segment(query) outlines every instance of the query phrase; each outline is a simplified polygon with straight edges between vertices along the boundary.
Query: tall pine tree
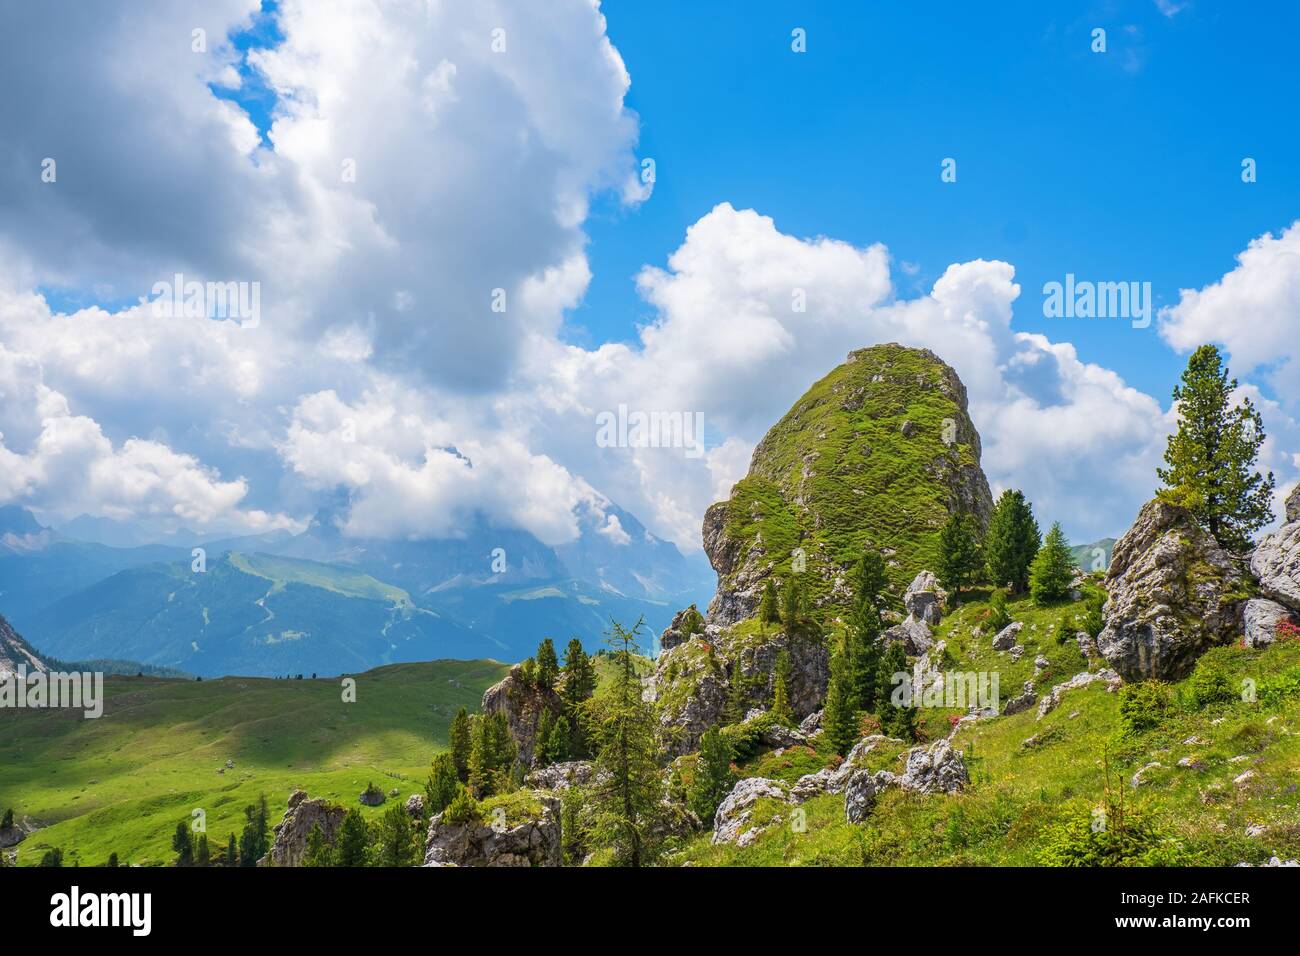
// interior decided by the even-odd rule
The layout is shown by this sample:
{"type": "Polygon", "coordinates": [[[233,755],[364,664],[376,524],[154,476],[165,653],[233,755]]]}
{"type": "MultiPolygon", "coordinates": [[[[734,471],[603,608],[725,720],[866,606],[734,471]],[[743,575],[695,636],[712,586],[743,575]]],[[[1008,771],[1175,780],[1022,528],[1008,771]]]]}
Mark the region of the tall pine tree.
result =
{"type": "Polygon", "coordinates": [[[450,730],[450,751],[458,776],[462,783],[468,782],[469,776],[469,762],[472,745],[472,733],[470,717],[465,707],[461,707],[452,722],[450,730]]]}
{"type": "Polygon", "coordinates": [[[902,693],[901,687],[905,686],[896,675],[905,675],[910,680],[905,651],[901,642],[891,642],[882,657],[878,680],[880,691],[878,715],[880,719],[882,732],[889,736],[911,741],[915,739],[915,710],[911,705],[916,702],[911,695],[902,693]]]}
{"type": "Polygon", "coordinates": [[[1043,544],[1031,567],[1030,580],[1031,595],[1038,604],[1045,604],[1060,600],[1068,596],[1076,567],[1069,545],[1057,521],[1052,526],[1043,544]]]}
{"type": "Polygon", "coordinates": [[[976,581],[985,563],[980,543],[978,526],[972,517],[963,513],[954,513],[949,517],[940,534],[938,571],[941,581],[954,592],[954,596],[960,596],[962,589],[976,581]]]}
{"type": "Polygon", "coordinates": [[[734,774],[731,768],[733,755],[731,746],[723,734],[715,727],[709,727],[701,737],[700,748],[694,771],[694,778],[688,794],[688,806],[706,826],[711,824],[717,808],[730,791],[734,783],[734,774]]]}
{"type": "Polygon", "coordinates": [[[1029,504],[1021,492],[1007,489],[999,498],[990,517],[984,548],[990,578],[995,587],[1008,587],[1012,593],[1022,593],[1028,585],[1029,569],[1040,545],[1040,532],[1029,504]]]}
{"type": "Polygon", "coordinates": [[[658,765],[657,721],[652,706],[644,700],[633,657],[640,650],[636,642],[644,622],[640,619],[630,630],[613,621],[609,638],[615,663],[614,677],[608,691],[589,701],[590,725],[596,745],[596,781],[591,790],[592,812],[590,834],[596,844],[611,847],[615,864],[637,867],[655,862],[658,846],[657,837],[662,789],[658,765]]]}
{"type": "Polygon", "coordinates": [[[832,656],[829,682],[822,718],[822,729],[826,739],[838,754],[845,757],[858,738],[858,718],[852,678],[852,662],[845,646],[847,637],[832,656]]]}
{"type": "Polygon", "coordinates": [[[1189,508],[1200,523],[1222,546],[1239,551],[1249,549],[1253,533],[1272,519],[1271,500],[1275,482],[1271,472],[1265,477],[1253,469],[1265,436],[1261,416],[1248,397],[1233,398],[1238,382],[1229,378],[1216,346],[1202,345],[1193,353],[1173,395],[1179,415],[1178,431],[1169,437],[1164,459],[1168,467],[1156,470],[1163,485],[1158,493],[1163,499],[1189,508]]]}

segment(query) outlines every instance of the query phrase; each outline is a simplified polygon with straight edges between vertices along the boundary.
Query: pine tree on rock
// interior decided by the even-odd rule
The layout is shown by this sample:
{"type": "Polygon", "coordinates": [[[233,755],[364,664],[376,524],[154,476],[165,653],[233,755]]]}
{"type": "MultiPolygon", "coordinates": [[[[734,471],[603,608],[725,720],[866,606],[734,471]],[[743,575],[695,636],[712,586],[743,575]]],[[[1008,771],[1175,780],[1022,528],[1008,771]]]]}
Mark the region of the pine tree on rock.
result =
{"type": "Polygon", "coordinates": [[[939,577],[944,584],[954,591],[954,596],[959,596],[963,588],[975,582],[984,564],[984,558],[978,536],[978,528],[971,516],[960,513],[951,514],[941,531],[940,538],[939,577]]]}
{"type": "Polygon", "coordinates": [[[537,650],[536,682],[538,686],[548,690],[553,689],[559,674],[559,664],[552,640],[549,636],[543,640],[537,650]]]}
{"type": "Polygon", "coordinates": [[[433,759],[429,776],[425,788],[427,814],[433,816],[443,811],[451,802],[462,787],[454,761],[449,753],[438,753],[433,759]]]}
{"type": "Polygon", "coordinates": [[[580,640],[576,637],[571,639],[566,649],[564,671],[564,678],[561,695],[570,728],[569,753],[574,757],[588,754],[586,734],[583,724],[583,706],[594,692],[596,680],[594,666],[583,648],[580,640]]]}
{"type": "Polygon", "coordinates": [[[1040,545],[1040,532],[1029,504],[1020,491],[1006,490],[999,498],[990,517],[984,548],[990,578],[995,587],[1009,587],[1013,594],[1022,593],[1028,585],[1029,569],[1040,545]]]}
{"type": "Polygon", "coordinates": [[[572,736],[568,718],[562,714],[557,718],[548,738],[545,751],[545,765],[564,762],[571,759],[570,744],[572,736]]]}
{"type": "Polygon", "coordinates": [[[725,702],[722,717],[722,725],[733,725],[743,721],[748,708],[748,684],[743,673],[739,659],[731,663],[727,697],[725,702]]]}
{"type": "Polygon", "coordinates": [[[538,719],[537,729],[533,748],[534,766],[543,767],[547,765],[547,754],[555,721],[549,709],[543,709],[538,719]]]}
{"type": "Polygon", "coordinates": [[[1076,567],[1068,542],[1057,522],[1052,525],[1042,547],[1031,566],[1030,585],[1032,597],[1038,604],[1045,604],[1064,599],[1069,594],[1076,567]]]}
{"type": "Polygon", "coordinates": [[[1173,395],[1179,417],[1178,429],[1168,440],[1164,458],[1168,467],[1156,470],[1163,485],[1157,494],[1165,500],[1189,508],[1202,526],[1225,548],[1242,552],[1250,547],[1253,533],[1272,520],[1271,499],[1275,484],[1273,473],[1262,476],[1254,468],[1265,435],[1261,416],[1249,398],[1234,395],[1239,383],[1229,377],[1216,346],[1202,345],[1193,353],[1173,395]]]}
{"type": "Polygon", "coordinates": [[[418,852],[416,844],[416,829],[410,816],[401,803],[394,803],[382,815],[375,829],[375,836],[373,858],[376,865],[384,867],[405,867],[415,865],[418,861],[418,852]]]}
{"type": "Polygon", "coordinates": [[[717,808],[733,787],[735,776],[730,766],[733,756],[732,749],[725,736],[715,727],[710,727],[702,736],[692,784],[688,796],[688,806],[706,826],[712,823],[717,808]]]}

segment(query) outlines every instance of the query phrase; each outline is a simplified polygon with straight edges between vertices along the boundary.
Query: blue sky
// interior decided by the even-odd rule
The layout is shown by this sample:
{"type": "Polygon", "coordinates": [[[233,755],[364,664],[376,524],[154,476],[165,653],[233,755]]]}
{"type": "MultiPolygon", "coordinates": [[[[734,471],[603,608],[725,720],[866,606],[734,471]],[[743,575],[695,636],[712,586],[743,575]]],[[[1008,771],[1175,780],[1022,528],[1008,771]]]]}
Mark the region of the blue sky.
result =
{"type": "Polygon", "coordinates": [[[827,235],[861,245],[883,241],[898,260],[920,265],[913,289],[899,276],[899,295],[914,296],[953,262],[995,257],[1014,264],[1021,289],[1013,327],[1073,341],[1083,359],[1104,364],[1165,403],[1184,363],[1150,328],[1138,331],[1119,321],[1043,318],[1041,286],[1072,271],[1078,278],[1151,281],[1157,305],[1174,304],[1180,288],[1201,286],[1220,277],[1251,238],[1289,225],[1300,208],[1300,129],[1296,105],[1295,37],[1300,34],[1300,6],[1289,3],[1215,4],[1194,1],[1166,17],[1151,0],[1084,5],[1030,2],[911,4],[796,4],[762,0],[740,4],[606,4],[608,30],[633,79],[626,103],[641,116],[639,155],[656,159],[654,199],[632,211],[602,208],[589,224],[593,283],[574,317],[576,342],[629,337],[633,321],[653,318],[630,280],[644,263],[661,265],[690,224],[723,199],[773,217],[781,231],[799,236],[827,235]],[[938,164],[946,156],[958,160],[958,182],[941,183],[938,164]],[[1258,161],[1259,181],[1242,184],[1240,162],[1247,155],[1258,161]],[[807,53],[790,52],[790,30],[799,25],[807,30],[807,53]],[[1107,53],[1091,53],[1091,30],[1107,30],[1107,53]]]}
{"type": "Polygon", "coordinates": [[[43,93],[0,100],[0,504],[20,503],[55,521],[82,513],[221,532],[302,527],[323,501],[348,500],[347,534],[443,537],[482,517],[562,545],[612,501],[685,550],[698,549],[703,511],[727,495],[769,426],[852,349],[891,339],[934,350],[963,376],[993,490],[1017,487],[1078,542],[1122,532],[1153,491],[1184,353],[1206,340],[1220,344],[1270,433],[1260,461],[1277,472],[1280,498],[1300,476],[1300,125],[1296,121],[1295,4],[1158,0],[1099,3],[656,3],[507,0],[426,5],[389,0],[333,7],[297,0],[180,0],[164,5],[51,3],[0,5],[0,83],[43,93]],[[1070,275],[1096,282],[1149,282],[1163,318],[1137,330],[1125,319],[1044,318],[1042,286],[1070,275]],[[179,272],[189,280],[259,284],[259,322],[159,317],[141,299],[179,272]],[[602,447],[594,421],[618,408],[703,415],[707,449],[602,447]],[[655,160],[654,190],[635,188],[643,159],[655,160]],[[1258,182],[1242,183],[1242,158],[1257,161],[1258,182]],[[806,314],[791,309],[792,289],[809,293],[806,314]],[[940,180],[944,159],[956,160],[957,182],[940,180]],[[40,177],[45,158],[58,158],[57,180],[40,177]],[[791,51],[794,29],[806,31],[806,53],[791,51]],[[207,50],[191,49],[196,26],[207,30],[207,50]],[[1106,31],[1106,52],[1092,52],[1094,29],[1106,31]],[[509,294],[507,311],[489,308],[498,289],[509,294]]]}

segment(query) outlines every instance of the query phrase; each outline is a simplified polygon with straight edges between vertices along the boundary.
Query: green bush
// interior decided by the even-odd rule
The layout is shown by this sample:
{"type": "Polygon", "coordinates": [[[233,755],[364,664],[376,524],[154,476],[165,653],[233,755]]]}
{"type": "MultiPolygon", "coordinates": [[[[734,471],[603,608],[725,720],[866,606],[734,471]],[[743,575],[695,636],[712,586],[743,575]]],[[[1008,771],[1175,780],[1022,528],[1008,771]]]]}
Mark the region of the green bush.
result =
{"type": "Polygon", "coordinates": [[[481,823],[484,817],[480,804],[472,797],[467,789],[461,789],[457,795],[443,813],[443,822],[455,824],[481,823]]]}
{"type": "Polygon", "coordinates": [[[1238,697],[1223,654],[1218,652],[1231,649],[1216,648],[1202,656],[1186,685],[1186,702],[1191,709],[1199,710],[1211,705],[1236,700],[1238,697]]]}
{"type": "Polygon", "coordinates": [[[1188,854],[1177,841],[1167,837],[1152,817],[1142,812],[1131,810],[1104,815],[1085,810],[1074,813],[1066,822],[1049,831],[1039,855],[1039,863],[1049,866],[1080,867],[1123,866],[1173,866],[1189,864],[1188,854]]]}
{"type": "Polygon", "coordinates": [[[1001,589],[995,589],[990,596],[988,613],[985,620],[990,632],[995,634],[1003,629],[1011,623],[1011,618],[1007,608],[1005,591],[1001,589]]]}
{"type": "Polygon", "coordinates": [[[1158,681],[1149,680],[1136,684],[1127,684],[1121,687],[1119,709],[1122,734],[1129,737],[1135,736],[1158,726],[1173,710],[1170,688],[1158,681]]]}
{"type": "Polygon", "coordinates": [[[730,747],[734,761],[743,762],[756,756],[762,745],[761,740],[762,734],[773,726],[775,722],[770,712],[765,712],[749,720],[723,727],[721,732],[724,739],[730,747]]]}

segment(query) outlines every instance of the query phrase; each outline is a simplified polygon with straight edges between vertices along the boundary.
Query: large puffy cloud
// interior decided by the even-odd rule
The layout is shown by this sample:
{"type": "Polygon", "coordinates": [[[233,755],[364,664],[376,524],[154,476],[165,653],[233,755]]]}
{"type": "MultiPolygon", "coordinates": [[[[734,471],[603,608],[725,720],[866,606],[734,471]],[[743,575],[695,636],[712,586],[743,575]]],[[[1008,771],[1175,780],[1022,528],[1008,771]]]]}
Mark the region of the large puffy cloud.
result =
{"type": "Polygon", "coordinates": [[[1188,351],[1205,342],[1220,342],[1227,348],[1234,372],[1242,376],[1261,368],[1269,369],[1269,380],[1280,396],[1290,403],[1300,400],[1300,355],[1296,346],[1300,343],[1300,220],[1275,237],[1271,232],[1254,239],[1237,257],[1237,265],[1222,278],[1202,288],[1181,290],[1179,303],[1161,311],[1159,332],[1177,351],[1188,351]]]}
{"type": "Polygon", "coordinates": [[[248,489],[244,479],[225,480],[191,456],[178,453],[156,441],[133,438],[115,446],[93,419],[72,413],[66,398],[43,381],[40,367],[31,358],[0,347],[0,497],[64,516],[88,512],[112,518],[138,517],[156,520],[173,528],[185,524],[257,532],[296,526],[287,516],[240,507],[248,489]]]}
{"type": "Polygon", "coordinates": [[[878,244],[861,249],[827,238],[801,239],[781,233],[770,218],[723,203],[694,224],[664,270],[648,268],[639,276],[639,288],[659,314],[641,333],[639,346],[607,345],[593,351],[569,348],[539,354],[550,369],[547,411],[559,424],[538,426],[548,441],[565,446],[561,461],[584,461],[579,471],[617,500],[642,511],[652,527],[688,547],[697,545],[701,512],[744,473],[750,448],[805,389],[857,347],[889,341],[931,349],[955,367],[970,392],[971,413],[985,440],[984,466],[995,486],[1025,489],[1047,520],[1059,518],[1076,537],[1098,536],[1123,529],[1154,486],[1154,471],[1170,422],[1156,400],[1126,385],[1116,373],[1079,359],[1072,346],[1012,330],[1013,305],[1019,293],[1010,264],[981,260],[949,266],[927,295],[903,301],[894,297],[887,250],[878,244]],[[597,448],[583,421],[621,404],[646,411],[702,411],[712,438],[709,454],[693,460],[677,448],[597,448]]]}

